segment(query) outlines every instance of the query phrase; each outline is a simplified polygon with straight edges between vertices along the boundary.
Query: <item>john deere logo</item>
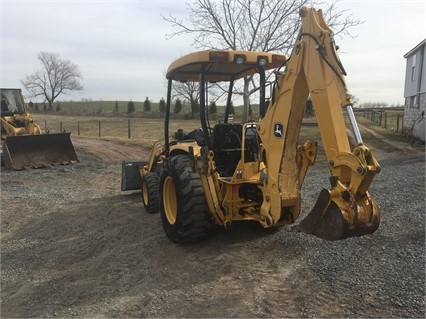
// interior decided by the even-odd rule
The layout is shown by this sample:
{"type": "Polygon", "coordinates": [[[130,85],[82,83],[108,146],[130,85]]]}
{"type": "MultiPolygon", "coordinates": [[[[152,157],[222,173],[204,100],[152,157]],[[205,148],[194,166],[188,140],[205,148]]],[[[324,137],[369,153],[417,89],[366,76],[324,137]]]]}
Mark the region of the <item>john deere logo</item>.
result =
{"type": "Polygon", "coordinates": [[[283,124],[278,122],[274,124],[274,136],[277,138],[283,138],[284,135],[283,130],[283,124]]]}

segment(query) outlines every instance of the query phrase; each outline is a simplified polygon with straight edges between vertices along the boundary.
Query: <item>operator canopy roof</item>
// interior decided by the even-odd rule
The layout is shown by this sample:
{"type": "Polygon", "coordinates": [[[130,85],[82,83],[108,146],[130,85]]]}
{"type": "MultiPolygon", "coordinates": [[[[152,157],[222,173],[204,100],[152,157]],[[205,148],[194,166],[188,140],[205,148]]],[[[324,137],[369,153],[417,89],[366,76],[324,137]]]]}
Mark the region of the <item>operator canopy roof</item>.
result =
{"type": "Polygon", "coordinates": [[[167,71],[166,78],[178,81],[184,81],[198,82],[202,71],[205,73],[205,80],[211,82],[215,82],[235,80],[258,73],[260,66],[267,70],[274,69],[282,66],[288,60],[286,55],[265,52],[226,50],[205,50],[191,53],[180,58],[171,63],[167,71]]]}

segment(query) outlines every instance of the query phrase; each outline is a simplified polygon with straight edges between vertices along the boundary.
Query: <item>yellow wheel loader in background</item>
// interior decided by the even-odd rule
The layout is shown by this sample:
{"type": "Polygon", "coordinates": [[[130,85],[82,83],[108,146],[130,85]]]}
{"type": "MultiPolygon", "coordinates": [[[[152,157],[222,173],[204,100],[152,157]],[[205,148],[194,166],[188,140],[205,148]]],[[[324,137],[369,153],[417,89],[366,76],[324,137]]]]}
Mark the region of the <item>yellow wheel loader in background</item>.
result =
{"type": "Polygon", "coordinates": [[[53,164],[67,164],[79,161],[76,154],[70,138],[70,133],[60,133],[44,134],[28,112],[28,108],[24,100],[20,89],[1,88],[1,118],[2,162],[8,169],[17,170],[28,168],[38,168],[53,164]]]}
{"type": "Polygon", "coordinates": [[[367,189],[380,168],[370,149],[363,143],[352,108],[352,102],[345,83],[345,72],[337,54],[332,32],[325,22],[321,10],[304,8],[300,11],[302,26],[290,58],[280,54],[248,51],[203,51],[189,54],[177,60],[170,65],[167,72],[168,86],[164,139],[154,143],[149,161],[141,163],[123,161],[122,190],[140,187],[145,208],[149,213],[160,211],[163,227],[170,241],[180,243],[197,241],[209,235],[216,224],[228,228],[233,221],[254,220],[266,228],[295,223],[301,211],[301,189],[307,169],[316,160],[317,146],[315,142],[307,141],[299,145],[299,135],[305,104],[309,95],[312,100],[331,175],[330,179],[331,189],[323,189],[312,211],[297,227],[301,230],[327,240],[338,240],[372,233],[379,227],[380,217],[378,205],[367,189]],[[225,113],[224,121],[211,127],[208,120],[206,96],[208,82],[229,82],[228,107],[230,104],[234,81],[250,75],[258,75],[260,82],[259,100],[260,118],[259,122],[228,123],[229,108],[225,113]],[[180,129],[173,135],[169,134],[172,81],[188,81],[199,82],[200,92],[200,112],[201,128],[185,133],[180,129]],[[268,106],[265,101],[265,71],[284,67],[275,71],[276,79],[268,106]],[[344,109],[348,115],[356,142],[351,148],[345,125],[344,109]]]}

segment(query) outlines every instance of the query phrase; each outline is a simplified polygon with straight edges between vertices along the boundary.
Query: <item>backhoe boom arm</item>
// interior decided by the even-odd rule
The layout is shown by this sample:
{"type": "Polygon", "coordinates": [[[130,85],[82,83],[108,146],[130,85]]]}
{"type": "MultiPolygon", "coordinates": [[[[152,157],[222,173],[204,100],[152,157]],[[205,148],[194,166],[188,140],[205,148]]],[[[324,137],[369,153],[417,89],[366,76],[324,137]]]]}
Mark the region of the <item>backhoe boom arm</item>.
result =
{"type": "Polygon", "coordinates": [[[296,219],[300,211],[300,191],[304,173],[300,171],[300,156],[301,148],[297,146],[305,104],[309,96],[313,103],[321,136],[331,173],[329,190],[323,190],[317,203],[311,213],[300,225],[301,229],[325,239],[334,240],[374,232],[379,223],[379,208],[367,190],[375,174],[380,171],[380,167],[369,148],[364,145],[353,113],[351,96],[348,92],[345,80],[346,73],[338,57],[332,32],[324,20],[321,10],[302,8],[301,13],[302,27],[291,56],[284,72],[278,75],[272,98],[264,117],[259,121],[258,132],[263,142],[265,161],[268,163],[264,193],[269,195],[261,207],[261,215],[270,216],[272,224],[278,224],[290,214],[292,219],[296,219]],[[343,108],[347,111],[357,144],[355,148],[351,150],[344,117],[343,108]],[[280,161],[270,159],[281,159],[280,161]]]}

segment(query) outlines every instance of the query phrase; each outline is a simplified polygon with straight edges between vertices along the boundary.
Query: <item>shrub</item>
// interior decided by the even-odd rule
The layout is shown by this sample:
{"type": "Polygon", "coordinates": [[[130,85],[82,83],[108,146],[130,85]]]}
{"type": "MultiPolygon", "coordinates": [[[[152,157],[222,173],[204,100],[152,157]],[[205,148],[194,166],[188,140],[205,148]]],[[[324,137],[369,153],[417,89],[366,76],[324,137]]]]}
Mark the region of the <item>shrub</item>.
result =
{"type": "Polygon", "coordinates": [[[166,103],[164,99],[165,98],[161,98],[160,102],[159,103],[159,112],[161,113],[165,113],[166,109],[166,103]]]}
{"type": "Polygon", "coordinates": [[[130,114],[134,113],[135,112],[135,108],[134,103],[131,99],[128,103],[127,108],[127,113],[130,114]]]}
{"type": "Polygon", "coordinates": [[[179,98],[175,101],[174,109],[174,113],[179,114],[182,110],[182,104],[179,98]]]}
{"type": "Polygon", "coordinates": [[[209,109],[209,113],[212,114],[216,114],[217,112],[217,107],[215,102],[214,101],[210,103],[209,109]]]}
{"type": "Polygon", "coordinates": [[[143,108],[145,112],[150,112],[151,110],[151,104],[148,98],[147,96],[144,102],[144,106],[143,108]]]}

